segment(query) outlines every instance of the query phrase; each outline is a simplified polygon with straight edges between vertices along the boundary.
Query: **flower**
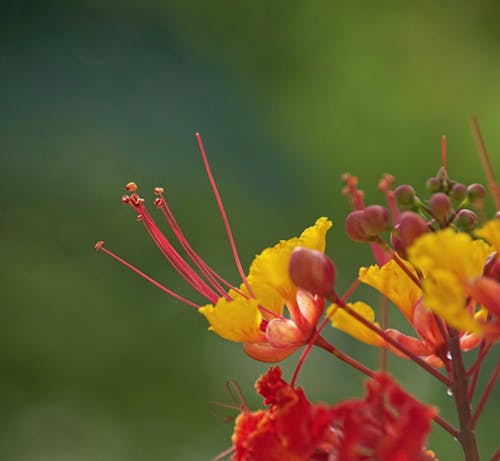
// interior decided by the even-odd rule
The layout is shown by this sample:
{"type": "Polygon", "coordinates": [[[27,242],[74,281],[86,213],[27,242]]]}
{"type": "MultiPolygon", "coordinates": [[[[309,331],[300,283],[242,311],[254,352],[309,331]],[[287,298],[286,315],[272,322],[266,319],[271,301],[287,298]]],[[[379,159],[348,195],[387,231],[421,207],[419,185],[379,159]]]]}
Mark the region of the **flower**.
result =
{"type": "Polygon", "coordinates": [[[308,461],[315,455],[326,452],[331,445],[330,420],[330,412],[327,406],[319,404],[313,404],[308,401],[302,388],[295,389],[284,381],[279,367],[269,369],[267,373],[258,380],[255,387],[257,391],[264,399],[267,409],[254,412],[245,410],[236,418],[234,433],[232,438],[234,451],[231,461],[308,461]]]}
{"type": "Polygon", "coordinates": [[[333,224],[325,217],[321,217],[298,237],[281,241],[273,247],[265,249],[253,260],[247,277],[242,268],[228,220],[200,138],[197,134],[198,141],[207,172],[226,230],[234,257],[242,282],[239,287],[234,286],[214,271],[192,248],[177,222],[165,196],[164,188],[155,187],[156,198],[154,203],[166,219],[174,236],[182,250],[176,249],[169,238],[160,229],[137,192],[137,186],[133,181],[127,184],[126,189],[131,194],[122,196],[122,202],[132,208],[137,214],[137,220],[142,222],[149,235],[170,264],[184,280],[207,300],[208,304],[200,306],[165,287],[103,246],[103,242],[98,242],[95,248],[106,253],[173,297],[198,310],[209,322],[211,331],[228,340],[243,343],[245,352],[255,359],[270,362],[280,361],[308,342],[323,311],[325,298],[298,288],[289,277],[289,264],[293,249],[300,247],[324,253],[326,233],[333,224]],[[285,305],[289,313],[289,317],[284,316],[285,305]]]}
{"type": "Polygon", "coordinates": [[[443,318],[446,323],[462,332],[481,333],[481,326],[474,318],[474,302],[469,302],[470,288],[476,278],[481,276],[488,256],[492,251],[491,246],[480,240],[474,240],[467,234],[449,228],[424,235],[415,241],[408,251],[409,259],[415,267],[419,269],[423,275],[422,285],[424,296],[424,305],[443,318]]]}
{"type": "Polygon", "coordinates": [[[295,389],[284,381],[279,367],[271,368],[257,382],[255,388],[264,399],[267,409],[252,412],[245,408],[236,419],[233,437],[233,452],[232,461],[307,461],[311,460],[352,461],[365,461],[373,459],[388,461],[428,461],[433,458],[425,449],[426,440],[431,428],[432,419],[437,415],[437,409],[422,404],[405,391],[387,374],[377,373],[366,384],[366,395],[364,399],[353,399],[331,406],[310,403],[301,388],[295,389]]]}
{"type": "Polygon", "coordinates": [[[276,361],[286,357],[308,341],[322,312],[324,304],[323,298],[298,289],[290,278],[288,268],[292,252],[297,247],[303,247],[324,253],[326,233],[331,226],[331,221],[323,217],[318,219],[314,225],[308,228],[298,237],[283,241],[271,248],[267,248],[254,259],[246,278],[247,284],[243,283],[238,290],[230,290],[227,297],[221,297],[216,302],[202,307],[200,311],[210,323],[210,329],[226,339],[244,343],[247,354],[259,360],[268,361],[276,361]],[[283,317],[284,305],[289,310],[290,318],[283,317]]]}
{"type": "Polygon", "coordinates": [[[337,435],[334,446],[335,456],[331,458],[337,461],[360,461],[373,460],[396,461],[425,461],[430,459],[429,454],[425,452],[425,444],[431,428],[432,419],[437,415],[437,409],[422,404],[396,384],[391,377],[383,373],[377,373],[374,377],[366,382],[366,398],[345,401],[333,407],[331,411],[331,423],[333,430],[337,435]]]}

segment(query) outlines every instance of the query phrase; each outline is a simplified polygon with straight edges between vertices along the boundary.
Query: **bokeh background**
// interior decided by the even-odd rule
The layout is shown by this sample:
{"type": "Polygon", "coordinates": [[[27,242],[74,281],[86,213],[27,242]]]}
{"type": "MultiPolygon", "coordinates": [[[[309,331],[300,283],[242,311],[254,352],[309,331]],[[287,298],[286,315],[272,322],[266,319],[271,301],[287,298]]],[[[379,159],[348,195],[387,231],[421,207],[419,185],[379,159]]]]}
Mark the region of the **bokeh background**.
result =
{"type": "MultiPolygon", "coordinates": [[[[328,214],[336,223],[328,238],[328,252],[336,261],[341,291],[355,278],[359,265],[371,263],[368,248],[347,241],[342,222],[349,209],[340,194],[340,174],[347,170],[360,176],[369,203],[382,200],[375,186],[382,173],[390,170],[400,183],[411,181],[419,192],[439,167],[440,135],[448,135],[449,174],[466,183],[484,180],[468,124],[469,114],[478,115],[495,168],[500,172],[500,3],[495,1],[461,2],[304,2],[92,0],[84,1],[1,2],[0,11],[0,183],[3,198],[0,234],[0,459],[11,461],[113,461],[208,460],[230,445],[231,424],[209,409],[208,401],[227,400],[225,381],[235,378],[253,409],[259,404],[251,385],[268,367],[248,359],[237,344],[228,343],[206,331],[206,320],[92,249],[96,240],[105,239],[107,246],[175,290],[200,302],[169,268],[129,209],[119,203],[125,182],[135,180],[148,200],[155,185],[164,185],[178,219],[197,250],[228,279],[237,281],[236,270],[194,139],[196,130],[202,133],[245,267],[262,248],[299,233],[319,216],[328,214]]],[[[313,351],[299,378],[312,400],[332,401],[362,394],[362,377],[319,350],[313,351]]],[[[440,406],[445,416],[453,417],[452,400],[438,384],[406,362],[390,358],[393,373],[420,398],[440,406]]],[[[478,431],[482,455],[487,460],[500,438],[497,423],[500,396],[497,390],[478,431]]],[[[442,460],[460,459],[458,444],[436,427],[430,444],[442,460]]],[[[376,367],[376,352],[330,330],[327,337],[376,367]]],[[[297,354],[282,365],[289,377],[297,360],[297,354]]],[[[361,290],[358,296],[377,301],[371,290],[361,290]]]]}

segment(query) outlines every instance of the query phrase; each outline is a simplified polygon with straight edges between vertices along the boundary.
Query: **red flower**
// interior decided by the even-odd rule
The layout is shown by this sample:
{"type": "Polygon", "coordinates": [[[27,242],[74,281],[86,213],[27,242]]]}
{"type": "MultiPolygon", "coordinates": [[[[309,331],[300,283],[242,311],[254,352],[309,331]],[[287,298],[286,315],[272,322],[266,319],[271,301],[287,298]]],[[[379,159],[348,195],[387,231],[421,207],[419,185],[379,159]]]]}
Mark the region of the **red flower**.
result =
{"type": "Polygon", "coordinates": [[[432,419],[437,413],[436,409],[420,403],[398,386],[390,376],[380,373],[368,381],[366,386],[367,394],[364,400],[349,400],[332,408],[332,424],[335,431],[339,435],[335,461],[367,461],[371,460],[396,461],[427,461],[431,459],[425,451],[425,447],[427,436],[430,431],[432,419]]]}
{"type": "Polygon", "coordinates": [[[233,436],[233,442],[235,451],[232,460],[237,461],[307,461],[316,456],[331,450],[330,411],[326,406],[318,404],[310,404],[301,388],[295,389],[284,381],[281,377],[280,367],[270,368],[268,372],[257,381],[256,386],[257,392],[264,397],[268,409],[255,412],[244,411],[237,419],[233,436]]]}

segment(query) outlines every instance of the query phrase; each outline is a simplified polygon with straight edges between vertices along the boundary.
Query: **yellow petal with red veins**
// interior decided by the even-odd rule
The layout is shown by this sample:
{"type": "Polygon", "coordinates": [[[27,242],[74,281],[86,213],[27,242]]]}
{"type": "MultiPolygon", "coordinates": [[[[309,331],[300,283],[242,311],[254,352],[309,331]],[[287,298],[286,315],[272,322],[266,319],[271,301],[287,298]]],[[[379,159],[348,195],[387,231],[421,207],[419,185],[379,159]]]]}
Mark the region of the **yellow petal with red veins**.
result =
{"type": "MultiPolygon", "coordinates": [[[[357,320],[342,308],[334,304],[327,309],[327,315],[330,319],[333,327],[340,330],[365,343],[379,346],[383,344],[382,338],[377,334],[357,320]]],[[[379,327],[378,323],[375,322],[375,314],[372,308],[368,305],[362,302],[357,302],[353,303],[349,303],[346,305],[352,309],[375,326],[379,327]]]]}
{"type": "Polygon", "coordinates": [[[483,238],[489,242],[493,246],[497,252],[500,252],[500,219],[495,219],[488,222],[479,229],[475,231],[475,235],[479,237],[483,238]]]}
{"type": "Polygon", "coordinates": [[[231,301],[224,298],[220,298],[216,305],[207,305],[199,309],[199,312],[206,317],[210,324],[209,330],[213,331],[222,337],[231,341],[252,343],[265,341],[265,334],[259,330],[262,319],[262,315],[258,307],[259,303],[256,299],[246,298],[238,294],[234,290],[230,290],[231,301]]]}
{"type": "MultiPolygon", "coordinates": [[[[359,272],[359,280],[364,283],[371,286],[376,289],[382,294],[391,300],[411,322],[413,314],[414,307],[417,301],[422,295],[422,290],[410,278],[394,260],[391,260],[383,266],[373,265],[368,268],[362,267],[359,272]]],[[[403,262],[412,273],[417,276],[415,271],[409,263],[403,262]]]]}
{"type": "Polygon", "coordinates": [[[283,240],[273,247],[266,249],[255,258],[250,267],[249,276],[251,287],[257,290],[260,285],[268,286],[277,291],[284,300],[295,300],[296,287],[291,281],[288,268],[292,251],[298,246],[302,246],[307,248],[324,252],[326,243],[326,233],[333,223],[325,217],[318,219],[314,225],[306,229],[300,236],[287,240],[283,240]]]}

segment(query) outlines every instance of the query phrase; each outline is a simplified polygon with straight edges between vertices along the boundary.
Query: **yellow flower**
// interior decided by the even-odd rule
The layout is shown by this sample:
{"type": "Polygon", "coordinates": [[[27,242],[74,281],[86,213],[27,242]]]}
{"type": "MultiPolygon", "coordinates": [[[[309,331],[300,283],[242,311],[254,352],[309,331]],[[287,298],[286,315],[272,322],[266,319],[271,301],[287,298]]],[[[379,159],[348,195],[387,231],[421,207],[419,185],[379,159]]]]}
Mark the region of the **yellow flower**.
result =
{"type": "Polygon", "coordinates": [[[288,269],[291,254],[295,247],[300,246],[324,252],[326,234],[332,224],[327,218],[323,217],[318,219],[314,225],[306,229],[300,236],[287,240],[283,240],[273,247],[266,249],[255,258],[251,265],[247,279],[250,290],[243,283],[238,291],[230,290],[227,297],[222,297],[214,304],[209,304],[199,309],[200,313],[206,317],[210,324],[209,329],[226,339],[233,341],[247,343],[264,343],[268,340],[261,328],[262,321],[278,320],[282,316],[285,304],[289,309],[291,318],[295,323],[293,331],[298,345],[302,345],[309,337],[314,326],[308,325],[306,312],[300,310],[311,309],[311,301],[297,295],[297,288],[290,279],[288,269]]]}
{"type": "MultiPolygon", "coordinates": [[[[422,291],[408,275],[394,260],[391,260],[383,266],[373,265],[368,268],[362,267],[359,272],[359,280],[364,283],[370,285],[394,303],[408,319],[411,323],[415,304],[422,295],[422,291]]],[[[412,273],[416,276],[416,271],[409,263],[403,262],[412,273]]]]}
{"type": "Polygon", "coordinates": [[[475,235],[479,237],[483,238],[489,242],[493,246],[497,252],[500,252],[500,219],[495,219],[488,222],[483,226],[479,229],[475,231],[475,235]]]}
{"type": "Polygon", "coordinates": [[[422,272],[424,276],[422,283],[424,294],[424,304],[434,312],[441,316],[449,325],[463,332],[465,331],[480,332],[480,327],[466,307],[468,294],[467,289],[470,280],[481,275],[486,260],[492,248],[484,242],[479,240],[473,240],[468,234],[456,232],[450,228],[433,233],[429,233],[421,237],[408,249],[409,261],[422,272]]]}
{"type": "MultiPolygon", "coordinates": [[[[335,304],[332,304],[327,311],[327,315],[330,319],[333,327],[342,331],[361,341],[371,345],[381,346],[384,343],[380,336],[364,325],[352,316],[342,308],[335,304]]],[[[346,305],[367,320],[375,326],[380,328],[378,323],[375,322],[375,314],[372,308],[364,302],[356,302],[354,303],[349,303],[346,305]]]]}

